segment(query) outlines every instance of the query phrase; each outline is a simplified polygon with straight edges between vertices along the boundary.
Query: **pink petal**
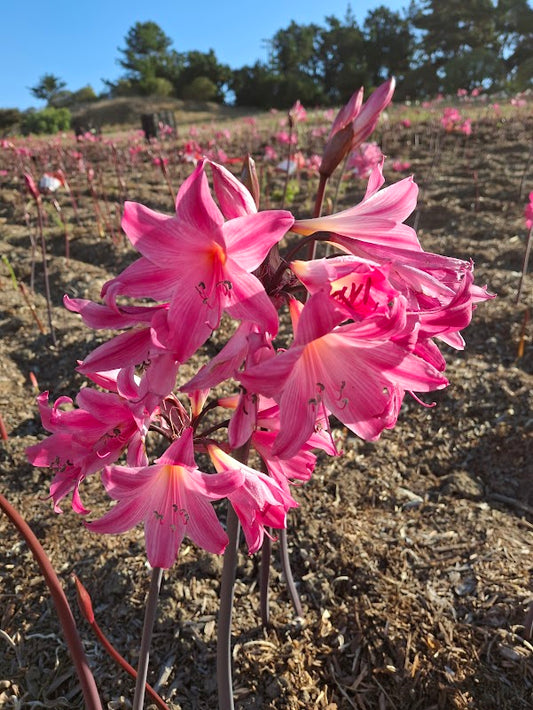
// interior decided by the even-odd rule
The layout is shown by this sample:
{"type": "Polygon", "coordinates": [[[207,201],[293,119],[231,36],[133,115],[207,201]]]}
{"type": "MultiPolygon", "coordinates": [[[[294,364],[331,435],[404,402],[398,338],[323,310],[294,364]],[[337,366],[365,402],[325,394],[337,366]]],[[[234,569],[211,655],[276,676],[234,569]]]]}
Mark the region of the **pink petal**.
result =
{"type": "Polygon", "coordinates": [[[261,264],[273,245],[279,242],[291,228],[294,222],[294,218],[290,212],[278,210],[264,211],[230,220],[224,224],[223,230],[228,256],[236,260],[245,271],[253,271],[261,264]]]}

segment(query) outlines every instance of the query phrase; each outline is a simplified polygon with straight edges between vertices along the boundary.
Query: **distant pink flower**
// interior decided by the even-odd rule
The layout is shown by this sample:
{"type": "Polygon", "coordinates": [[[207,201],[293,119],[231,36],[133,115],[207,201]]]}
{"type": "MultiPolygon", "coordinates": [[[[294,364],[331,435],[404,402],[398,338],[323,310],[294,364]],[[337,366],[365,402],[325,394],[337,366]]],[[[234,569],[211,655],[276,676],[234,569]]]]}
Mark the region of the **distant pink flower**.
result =
{"type": "Polygon", "coordinates": [[[358,179],[364,179],[368,177],[376,165],[380,163],[383,159],[383,153],[377,144],[373,142],[371,143],[363,143],[350,154],[346,165],[347,170],[351,170],[358,179]]]}
{"type": "Polygon", "coordinates": [[[183,150],[183,158],[186,162],[190,162],[195,163],[202,159],[202,148],[196,141],[192,140],[185,143],[183,150]]]}
{"type": "Polygon", "coordinates": [[[320,165],[321,161],[321,157],[317,154],[312,154],[314,155],[309,156],[306,162],[306,167],[312,172],[318,172],[320,165]]]}
{"type": "Polygon", "coordinates": [[[410,119],[404,119],[401,121],[401,125],[405,128],[410,128],[412,124],[410,119]]]}
{"type": "Polygon", "coordinates": [[[303,122],[307,120],[307,113],[305,109],[299,100],[297,100],[289,111],[289,118],[295,123],[303,122]]]}
{"type": "Polygon", "coordinates": [[[526,221],[526,225],[527,229],[533,229],[533,192],[529,192],[529,201],[524,210],[524,216],[526,221]]]}
{"type": "Polygon", "coordinates": [[[468,94],[468,90],[463,88],[459,88],[457,91],[457,96],[461,98],[463,98],[467,96],[468,94]]]}
{"type": "Polygon", "coordinates": [[[287,131],[278,131],[273,137],[281,144],[290,145],[296,145],[298,141],[298,136],[294,133],[290,135],[287,131]]]}
{"type": "Polygon", "coordinates": [[[392,170],[396,172],[403,172],[408,171],[411,167],[411,163],[408,161],[404,161],[396,160],[392,162],[392,170]]]}
{"type": "Polygon", "coordinates": [[[443,115],[441,119],[441,124],[445,131],[449,132],[453,131],[458,123],[462,121],[462,117],[459,111],[455,108],[451,107],[448,107],[444,109],[443,115]]]}
{"type": "Polygon", "coordinates": [[[267,144],[264,151],[264,156],[265,160],[270,161],[275,161],[278,159],[278,155],[275,149],[271,146],[267,144]]]}
{"type": "Polygon", "coordinates": [[[237,470],[228,470],[216,475],[201,472],[196,466],[193,447],[192,429],[188,428],[182,434],[153,465],[143,467],[119,466],[106,467],[101,479],[109,495],[119,502],[100,519],[86,524],[91,531],[99,533],[123,533],[143,521],[148,561],[152,567],[170,568],[176,560],[179,547],[185,535],[208,552],[222,554],[227,544],[228,539],[211,504],[213,500],[224,498],[243,483],[244,476],[237,470]]]}
{"type": "Polygon", "coordinates": [[[459,128],[460,132],[467,136],[471,135],[472,133],[471,119],[466,119],[461,125],[459,128]]]}

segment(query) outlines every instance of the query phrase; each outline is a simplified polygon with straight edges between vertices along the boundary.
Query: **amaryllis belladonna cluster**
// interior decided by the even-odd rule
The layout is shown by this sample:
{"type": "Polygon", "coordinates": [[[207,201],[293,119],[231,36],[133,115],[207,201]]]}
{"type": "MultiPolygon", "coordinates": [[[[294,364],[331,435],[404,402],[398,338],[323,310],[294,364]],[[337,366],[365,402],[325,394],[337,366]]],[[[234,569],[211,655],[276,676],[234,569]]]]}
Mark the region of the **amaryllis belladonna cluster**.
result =
{"type": "MultiPolygon", "coordinates": [[[[404,397],[443,389],[448,383],[439,341],[461,350],[464,344],[460,331],[469,324],[475,304],[492,296],[473,282],[473,263],[424,251],[413,228],[404,223],[416,206],[417,186],[410,177],[383,188],[383,159],[371,171],[366,192],[360,204],[333,215],[298,220],[287,210],[259,211],[249,190],[222,166],[203,158],[179,190],[173,217],[132,202],[125,203],[122,228],[141,257],[103,287],[101,304],[65,296],[65,307],[80,314],[88,327],[122,331],[87,356],[77,369],[97,386],[82,389],[74,404],[62,396],[50,408],[47,393],[38,397],[42,421],[51,436],[28,450],[30,462],[53,470],[51,494],[56,511],[64,497],[71,494],[74,511],[88,514],[79,489],[85,478],[100,471],[105,490],[116,503],[102,518],[85,523],[92,532],[120,533],[144,522],[148,561],[154,567],[172,567],[184,535],[209,552],[222,553],[229,541],[212,502],[227,498],[240,520],[251,554],[260,548],[266,530],[285,528],[289,510],[296,505],[292,487],[309,480],[315,466],[317,448],[336,456],[335,436],[329,425],[330,414],[361,438],[371,441],[396,424],[404,397]],[[192,377],[185,378],[203,345],[214,335],[219,343],[229,333],[220,351],[192,377]],[[328,242],[334,249],[329,257],[303,259],[312,243],[328,242]],[[248,466],[234,456],[242,446],[253,452],[248,466]]],[[[394,87],[388,82],[365,110],[359,92],[336,121],[327,145],[322,173],[329,176],[353,144],[367,138],[394,87]]]]}

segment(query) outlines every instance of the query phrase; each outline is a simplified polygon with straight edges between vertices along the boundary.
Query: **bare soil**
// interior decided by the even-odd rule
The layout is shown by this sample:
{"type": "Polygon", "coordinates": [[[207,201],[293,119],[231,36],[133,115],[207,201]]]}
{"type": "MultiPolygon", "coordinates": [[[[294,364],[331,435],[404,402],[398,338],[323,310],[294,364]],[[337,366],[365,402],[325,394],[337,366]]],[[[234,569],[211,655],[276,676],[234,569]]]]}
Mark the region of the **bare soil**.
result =
{"type": "MultiPolygon", "coordinates": [[[[532,593],[533,454],[532,447],[533,350],[530,320],[533,276],[527,275],[520,304],[515,303],[526,238],[523,209],[533,182],[527,162],[533,131],[533,116],[520,120],[477,122],[470,138],[440,134],[433,125],[419,124],[410,129],[391,128],[381,134],[384,152],[391,158],[409,159],[421,191],[418,211],[411,217],[425,249],[475,261],[477,283],[488,285],[498,298],[480,305],[465,335],[465,352],[446,349],[450,387],[435,394],[436,407],[429,409],[407,397],[397,427],[375,443],[365,443],[340,427],[336,430],[346,454],[335,461],[322,456],[311,483],[294,493],[302,506],[290,516],[289,536],[293,570],[304,609],[304,620],[295,620],[274,547],[270,601],[271,627],[264,631],[259,623],[258,556],[240,555],[233,627],[235,706],[242,710],[311,708],[377,710],[519,710],[533,707],[533,645],[523,625],[532,593]]],[[[135,665],[141,633],[143,606],[149,580],[141,528],[120,537],[89,534],[66,503],[64,515],[54,515],[47,497],[50,473],[28,465],[24,448],[43,438],[30,372],[51,397],[74,396],[83,381],[73,368],[106,334],[94,334],[61,305],[62,293],[97,299],[102,284],[135,258],[119,232],[120,206],[124,196],[170,213],[169,189],[147,155],[122,170],[120,183],[113,163],[96,144],[79,148],[97,169],[97,188],[104,236],[99,235],[91,196],[83,173],[75,173],[74,160],[64,155],[79,211],[78,223],[66,192],[57,195],[70,234],[70,258],[66,260],[63,228],[48,197],[45,230],[57,342],[53,347],[47,328],[41,261],[37,253],[33,295],[30,290],[32,262],[31,236],[37,239],[36,214],[8,150],[0,153],[8,173],[0,178],[0,249],[29,295],[15,289],[5,262],[0,265],[0,409],[9,437],[0,443],[0,489],[28,521],[58,570],[78,620],[88,658],[107,708],[129,708],[135,683],[108,658],[77,611],[71,573],[78,575],[90,592],[98,621],[116,647],[135,665]]],[[[0,708],[81,708],[83,701],[51,599],[31,554],[5,516],[0,516],[0,708]]],[[[216,708],[215,650],[220,560],[185,543],[176,566],[165,573],[153,642],[149,679],[172,708],[199,710],[216,708]]],[[[303,176],[292,210],[303,217],[317,180],[303,176]]],[[[347,206],[361,197],[363,185],[346,181],[339,206],[347,206]]],[[[60,149],[52,148],[29,164],[35,172],[53,166],[60,149]]],[[[191,167],[171,161],[168,169],[175,188],[191,167]]],[[[99,482],[96,477],[87,482],[85,500],[99,499],[99,482]]]]}

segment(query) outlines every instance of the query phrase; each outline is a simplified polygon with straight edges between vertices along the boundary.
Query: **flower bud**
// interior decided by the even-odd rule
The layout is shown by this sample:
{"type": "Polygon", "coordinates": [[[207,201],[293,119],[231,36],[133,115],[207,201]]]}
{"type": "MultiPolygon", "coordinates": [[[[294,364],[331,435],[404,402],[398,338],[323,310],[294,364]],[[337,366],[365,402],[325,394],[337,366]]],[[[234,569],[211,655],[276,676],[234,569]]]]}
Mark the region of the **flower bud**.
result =
{"type": "Polygon", "coordinates": [[[259,208],[260,194],[260,188],[255,163],[255,162],[248,153],[244,160],[241,173],[241,181],[250,192],[257,208],[259,208]]]}
{"type": "Polygon", "coordinates": [[[24,179],[28,190],[37,203],[41,198],[38,188],[32,176],[28,173],[24,173],[24,179]]]}
{"type": "Polygon", "coordinates": [[[94,620],[94,614],[90,596],[88,592],[75,574],[73,576],[76,588],[78,604],[83,617],[87,620],[89,624],[93,624],[94,620]]]}
{"type": "Polygon", "coordinates": [[[395,79],[391,78],[372,93],[368,100],[362,106],[363,88],[354,93],[347,104],[339,112],[332,126],[324,151],[319,171],[322,176],[328,178],[348,153],[358,147],[374,130],[381,113],[391,101],[395,86],[395,79]]]}

